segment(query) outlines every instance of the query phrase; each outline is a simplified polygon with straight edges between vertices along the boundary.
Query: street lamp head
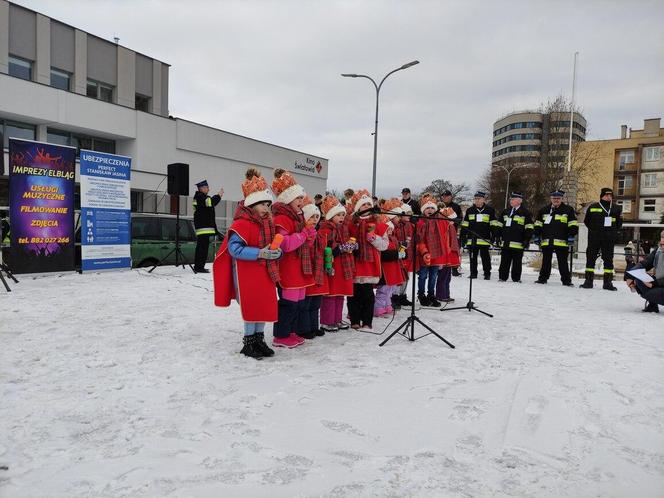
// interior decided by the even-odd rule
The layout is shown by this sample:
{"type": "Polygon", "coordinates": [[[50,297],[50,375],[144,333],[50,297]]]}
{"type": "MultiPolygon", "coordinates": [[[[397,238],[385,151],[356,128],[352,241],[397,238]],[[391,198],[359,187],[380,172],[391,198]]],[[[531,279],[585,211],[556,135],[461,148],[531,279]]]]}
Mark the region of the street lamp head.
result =
{"type": "Polygon", "coordinates": [[[414,61],[413,61],[403,65],[400,69],[406,69],[415,65],[419,64],[419,62],[420,61],[416,60],[414,61]]]}
{"type": "Polygon", "coordinates": [[[342,77],[346,77],[357,78],[358,76],[357,74],[345,73],[341,74],[342,77]]]}

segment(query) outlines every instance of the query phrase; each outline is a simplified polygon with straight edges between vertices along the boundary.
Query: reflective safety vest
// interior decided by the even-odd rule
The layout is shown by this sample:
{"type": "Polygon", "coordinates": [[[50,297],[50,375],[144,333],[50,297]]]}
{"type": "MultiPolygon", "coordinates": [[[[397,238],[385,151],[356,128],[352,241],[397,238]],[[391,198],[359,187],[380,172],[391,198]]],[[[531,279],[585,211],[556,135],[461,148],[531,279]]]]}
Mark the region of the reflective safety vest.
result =
{"type": "Polygon", "coordinates": [[[540,209],[535,219],[534,226],[535,235],[541,239],[541,246],[544,247],[552,245],[558,247],[566,247],[568,244],[567,239],[576,236],[578,232],[578,223],[574,210],[568,205],[562,203],[558,208],[554,208],[552,204],[547,205],[540,209]]]}
{"type": "Polygon", "coordinates": [[[473,205],[466,210],[465,216],[461,226],[461,237],[466,246],[473,246],[473,240],[476,246],[490,246],[490,241],[494,232],[497,229],[495,212],[494,208],[485,204],[481,209],[473,205]]]}
{"type": "Polygon", "coordinates": [[[518,209],[508,208],[503,211],[496,221],[497,228],[497,233],[502,239],[503,243],[502,247],[512,249],[524,249],[530,241],[534,227],[532,217],[529,211],[520,205],[518,209]]]}
{"type": "Polygon", "coordinates": [[[221,198],[218,194],[211,197],[199,191],[196,191],[192,204],[194,208],[194,223],[196,235],[213,235],[217,232],[215,216],[215,206],[220,202],[221,198]]]}

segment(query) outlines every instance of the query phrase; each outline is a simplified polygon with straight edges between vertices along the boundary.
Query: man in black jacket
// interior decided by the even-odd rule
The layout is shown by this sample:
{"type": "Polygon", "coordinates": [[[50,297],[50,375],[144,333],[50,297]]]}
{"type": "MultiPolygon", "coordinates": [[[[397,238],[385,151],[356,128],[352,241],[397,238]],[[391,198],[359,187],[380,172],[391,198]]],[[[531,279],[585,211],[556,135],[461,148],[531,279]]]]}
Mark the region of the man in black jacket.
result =
{"type": "Polygon", "coordinates": [[[535,242],[540,244],[542,252],[542,265],[537,283],[546,285],[551,273],[552,257],[554,252],[556,253],[562,284],[569,287],[573,286],[569,266],[569,245],[573,244],[578,231],[578,223],[574,209],[561,201],[565,191],[557,190],[550,193],[551,203],[540,209],[536,216],[534,224],[535,242]]]}
{"type": "Polygon", "coordinates": [[[654,281],[646,283],[634,278],[630,278],[628,273],[626,282],[629,288],[639,293],[647,302],[647,304],[643,311],[659,313],[658,305],[664,305],[664,230],[660,235],[659,247],[651,252],[644,261],[635,265],[630,271],[643,269],[649,272],[654,272],[654,281]]]}
{"type": "Polygon", "coordinates": [[[210,237],[214,237],[217,232],[215,213],[215,206],[219,203],[224,192],[223,188],[219,190],[218,194],[211,197],[208,195],[209,191],[209,186],[206,179],[196,184],[197,191],[194,195],[193,203],[194,209],[194,223],[197,240],[194,269],[195,273],[210,273],[205,267],[205,265],[207,259],[210,237]]]}
{"type": "Polygon", "coordinates": [[[523,252],[528,246],[534,227],[532,217],[529,211],[522,206],[523,194],[519,192],[511,192],[510,207],[502,211],[497,220],[499,237],[502,241],[501,248],[501,258],[499,270],[499,281],[506,282],[510,273],[510,265],[512,281],[521,282],[523,252]]]}
{"type": "Polygon", "coordinates": [[[406,187],[402,189],[402,203],[410,206],[412,210],[414,215],[421,215],[420,207],[417,201],[411,197],[411,193],[410,188],[406,187]]]}
{"type": "Polygon", "coordinates": [[[489,251],[493,237],[493,233],[496,228],[496,220],[495,211],[493,207],[485,203],[486,193],[482,191],[477,191],[474,195],[474,205],[467,209],[461,225],[461,238],[462,244],[468,248],[470,253],[470,279],[477,278],[477,260],[478,252],[481,257],[484,276],[484,280],[490,280],[491,272],[491,257],[489,251]]]}
{"type": "Polygon", "coordinates": [[[614,271],[613,259],[614,255],[614,247],[618,232],[622,225],[622,212],[621,207],[612,203],[613,192],[611,188],[601,188],[600,201],[592,204],[587,208],[584,223],[588,229],[588,246],[586,252],[585,282],[579,286],[588,289],[593,288],[595,263],[601,250],[604,269],[603,277],[604,281],[603,288],[607,290],[616,291],[616,287],[612,283],[614,271]]]}

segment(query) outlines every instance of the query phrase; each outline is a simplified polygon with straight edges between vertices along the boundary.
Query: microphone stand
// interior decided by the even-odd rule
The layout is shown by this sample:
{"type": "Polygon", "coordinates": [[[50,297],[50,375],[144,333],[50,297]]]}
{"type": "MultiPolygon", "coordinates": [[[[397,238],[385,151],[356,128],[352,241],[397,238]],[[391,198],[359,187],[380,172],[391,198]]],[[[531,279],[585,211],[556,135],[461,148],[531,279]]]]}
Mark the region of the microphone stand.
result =
{"type": "MultiPolygon", "coordinates": [[[[476,307],[474,301],[472,300],[473,284],[474,278],[470,278],[468,301],[467,301],[466,305],[448,308],[441,308],[440,311],[450,311],[455,310],[466,309],[470,312],[471,311],[476,311],[486,316],[493,318],[493,315],[484,311],[483,311],[476,307]]],[[[473,243],[469,251],[470,255],[471,263],[471,268],[476,267],[477,261],[478,251],[473,251],[473,249],[476,245],[478,238],[477,234],[469,230],[468,230],[471,234],[473,243]]],[[[485,239],[479,238],[483,241],[485,239]]]]}
{"type": "MultiPolygon", "coordinates": [[[[416,294],[415,296],[416,278],[416,270],[417,257],[416,253],[417,243],[417,223],[420,218],[426,221],[437,219],[447,219],[440,217],[435,217],[427,218],[420,215],[409,215],[411,224],[413,225],[413,248],[411,257],[413,272],[413,279],[411,297],[411,309],[410,314],[403,323],[402,323],[382,342],[378,345],[381,347],[387,343],[394,336],[399,333],[409,341],[413,342],[429,335],[434,335],[454,350],[455,346],[440,335],[416,316],[415,310],[416,294]],[[415,335],[415,323],[418,323],[425,328],[429,332],[417,337],[415,335]]],[[[402,216],[403,212],[399,212],[376,210],[371,211],[380,214],[392,214],[402,216]]]]}

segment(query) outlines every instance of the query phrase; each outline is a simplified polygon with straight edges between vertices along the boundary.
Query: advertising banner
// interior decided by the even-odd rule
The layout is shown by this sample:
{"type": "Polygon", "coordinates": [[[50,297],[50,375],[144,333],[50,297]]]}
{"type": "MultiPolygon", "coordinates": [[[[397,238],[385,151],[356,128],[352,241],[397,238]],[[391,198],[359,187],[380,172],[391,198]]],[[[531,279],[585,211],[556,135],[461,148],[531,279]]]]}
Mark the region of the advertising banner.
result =
{"type": "Polygon", "coordinates": [[[117,155],[85,150],[81,150],[80,155],[81,221],[81,239],[82,271],[131,268],[131,207],[130,190],[131,158],[117,155]]]}
{"type": "Polygon", "coordinates": [[[74,204],[76,148],[11,138],[9,138],[9,173],[11,244],[10,253],[10,265],[15,273],[32,273],[74,270],[74,204]]]}

